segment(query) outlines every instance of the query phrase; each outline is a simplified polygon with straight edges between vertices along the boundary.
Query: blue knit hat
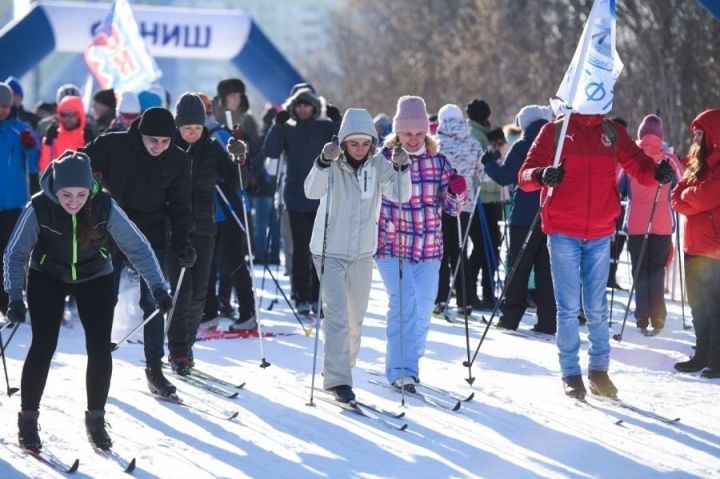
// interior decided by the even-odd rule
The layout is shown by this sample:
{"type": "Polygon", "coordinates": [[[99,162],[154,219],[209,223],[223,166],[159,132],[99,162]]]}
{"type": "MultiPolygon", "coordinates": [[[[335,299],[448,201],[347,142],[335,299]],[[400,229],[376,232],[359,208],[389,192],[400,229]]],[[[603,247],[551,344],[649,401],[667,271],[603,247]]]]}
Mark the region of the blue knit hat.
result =
{"type": "Polygon", "coordinates": [[[9,76],[5,81],[6,84],[8,84],[15,95],[17,95],[21,98],[24,98],[24,94],[23,89],[18,79],[13,76],[9,76]]]}

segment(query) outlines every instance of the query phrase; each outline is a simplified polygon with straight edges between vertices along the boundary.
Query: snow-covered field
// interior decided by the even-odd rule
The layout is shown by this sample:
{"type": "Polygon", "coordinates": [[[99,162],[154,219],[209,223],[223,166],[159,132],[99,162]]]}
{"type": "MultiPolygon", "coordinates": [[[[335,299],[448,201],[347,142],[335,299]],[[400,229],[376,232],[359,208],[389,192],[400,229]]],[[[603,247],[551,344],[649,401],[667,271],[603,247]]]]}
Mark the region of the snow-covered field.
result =
{"type": "MultiPolygon", "coordinates": [[[[594,401],[601,410],[582,407],[563,395],[554,343],[511,335],[491,327],[471,374],[476,378],[472,389],[465,380],[467,376],[464,328],[433,318],[426,357],[421,362],[421,381],[465,395],[474,390],[476,397],[457,412],[441,410],[408,397],[402,410],[398,393],[368,382],[374,377],[362,370],[383,370],[385,292],[376,273],[354,382],[360,400],[406,413],[407,431],[401,432],[341,410],[316,398],[316,407],[308,407],[314,336],[305,336],[282,299],[271,311],[261,311],[264,330],[299,333],[264,340],[265,356],[273,365],[266,369],[259,368],[260,351],[257,338],[198,342],[195,349],[197,367],[234,382],[247,382],[236,399],[224,399],[175,380],[181,396],[216,413],[239,412],[231,422],[154,399],[146,392],[141,345],[129,344],[117,351],[107,412],[117,452],[137,458],[136,477],[187,478],[315,478],[580,477],[635,478],[654,477],[720,477],[720,408],[717,400],[720,382],[674,373],[671,365],[689,355],[694,340],[691,328],[683,331],[679,303],[667,301],[671,313],[664,333],[656,337],[642,337],[630,317],[622,343],[613,342],[611,375],[625,401],[682,421],[670,425],[594,401]]],[[[73,328],[63,328],[41,407],[40,421],[44,443],[63,460],[80,459],[79,477],[123,477],[117,465],[93,452],[85,437],[84,337],[78,320],[73,328]]],[[[10,398],[0,395],[2,442],[0,449],[0,477],[59,477],[58,473],[24,455],[17,447],[16,415],[20,405],[19,392],[10,398]]],[[[29,325],[22,325],[6,353],[11,386],[19,387],[21,368],[30,340],[29,325]]],[[[116,320],[115,337],[120,338],[136,321],[134,314],[120,312],[116,320]]],[[[471,349],[475,348],[484,326],[477,323],[471,327],[471,349]]],[[[616,303],[613,332],[618,332],[623,310],[616,303]]],[[[274,288],[266,287],[264,307],[274,295],[274,288]]],[[[527,314],[522,328],[534,324],[534,315],[527,314]]],[[[624,303],[627,292],[615,294],[624,303]]]]}

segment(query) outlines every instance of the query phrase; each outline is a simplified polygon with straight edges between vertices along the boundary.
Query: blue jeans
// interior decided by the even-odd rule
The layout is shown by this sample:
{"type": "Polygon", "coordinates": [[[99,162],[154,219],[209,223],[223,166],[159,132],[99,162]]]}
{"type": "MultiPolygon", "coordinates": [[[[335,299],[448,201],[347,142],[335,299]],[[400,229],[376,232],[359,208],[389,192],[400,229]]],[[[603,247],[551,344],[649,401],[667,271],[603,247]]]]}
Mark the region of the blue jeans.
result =
{"type": "MultiPolygon", "coordinates": [[[[144,335],[143,340],[146,363],[149,367],[160,367],[164,353],[164,331],[165,319],[163,314],[159,313],[144,326],[144,335]]],[[[152,293],[146,282],[140,277],[140,294],[139,305],[143,312],[143,318],[146,318],[155,311],[157,305],[152,293]]],[[[112,255],[112,260],[115,278],[116,296],[116,305],[119,291],[120,280],[123,268],[128,265],[128,261],[123,254],[119,252],[112,255]]],[[[165,253],[164,249],[157,249],[153,248],[154,253],[160,265],[164,268],[165,262],[165,253]]]]}
{"type": "Polygon", "coordinates": [[[424,354],[434,301],[437,293],[440,259],[415,263],[405,260],[403,262],[402,307],[402,320],[400,316],[400,287],[398,258],[389,257],[375,260],[389,298],[389,305],[387,314],[386,335],[387,342],[386,351],[386,377],[391,382],[404,376],[419,378],[419,360],[424,354]]]}
{"type": "Polygon", "coordinates": [[[548,236],[554,292],[557,306],[557,344],[562,377],[581,374],[579,359],[580,342],[578,317],[581,311],[581,293],[586,318],[590,344],[589,351],[589,370],[608,371],[610,349],[609,340],[609,330],[607,322],[608,308],[605,290],[609,271],[611,236],[593,240],[584,240],[560,234],[552,234],[548,236]]]}
{"type": "Polygon", "coordinates": [[[254,196],[252,199],[255,212],[253,216],[253,232],[254,252],[255,261],[259,263],[264,263],[279,264],[280,227],[277,212],[273,208],[274,197],[270,196],[254,196]],[[270,238],[269,245],[267,242],[268,225],[271,220],[272,224],[269,232],[270,238]],[[266,245],[268,248],[266,256],[266,245]]]}

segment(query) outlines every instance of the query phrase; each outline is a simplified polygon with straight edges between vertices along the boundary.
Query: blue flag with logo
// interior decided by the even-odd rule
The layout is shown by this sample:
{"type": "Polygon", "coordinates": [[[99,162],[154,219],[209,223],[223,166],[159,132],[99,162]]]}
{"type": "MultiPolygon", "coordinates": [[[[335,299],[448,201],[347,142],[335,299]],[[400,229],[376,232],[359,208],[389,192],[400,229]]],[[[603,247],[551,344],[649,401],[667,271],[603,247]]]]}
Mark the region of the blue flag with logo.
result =
{"type": "Polygon", "coordinates": [[[102,89],[113,88],[120,91],[137,91],[145,89],[161,77],[161,73],[142,38],[136,21],[127,0],[115,0],[112,5],[108,14],[100,26],[92,44],[87,47],[84,54],[85,61],[102,89]]]}
{"type": "Polygon", "coordinates": [[[616,51],[616,17],[615,0],[595,0],[571,63],[556,94],[557,100],[551,102],[556,113],[562,112],[563,106],[572,108],[572,112],[584,114],[606,114],[612,109],[614,84],[623,68],[623,64],[616,51]]]}

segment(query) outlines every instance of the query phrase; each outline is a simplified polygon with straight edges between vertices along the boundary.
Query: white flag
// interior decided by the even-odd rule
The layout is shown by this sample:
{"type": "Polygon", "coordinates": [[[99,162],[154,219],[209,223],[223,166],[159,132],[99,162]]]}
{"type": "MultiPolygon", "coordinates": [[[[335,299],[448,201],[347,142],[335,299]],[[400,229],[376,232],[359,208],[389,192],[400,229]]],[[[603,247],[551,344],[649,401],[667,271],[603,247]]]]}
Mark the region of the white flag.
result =
{"type": "MultiPolygon", "coordinates": [[[[615,0],[595,0],[591,11],[571,63],[556,94],[566,105],[572,107],[573,112],[584,114],[607,114],[612,108],[614,95],[613,91],[615,82],[624,67],[616,51],[616,17],[615,0]],[[573,81],[578,82],[573,90],[573,81]],[[576,73],[580,67],[579,79],[576,73]],[[574,98],[569,98],[574,90],[574,98]]],[[[556,113],[563,107],[556,102],[551,102],[556,113]]]]}

